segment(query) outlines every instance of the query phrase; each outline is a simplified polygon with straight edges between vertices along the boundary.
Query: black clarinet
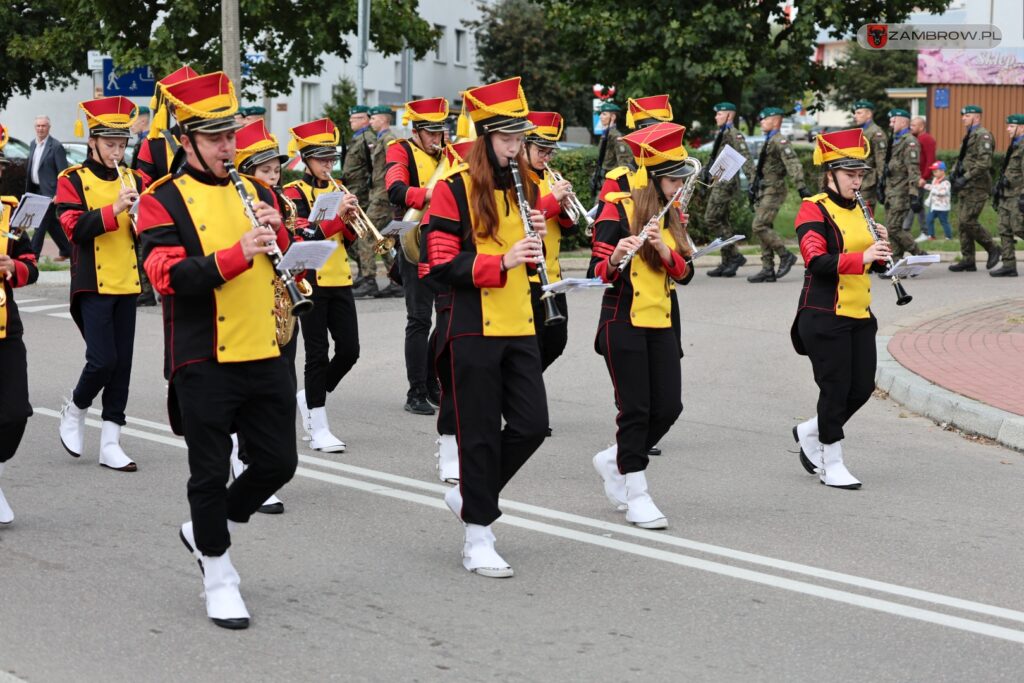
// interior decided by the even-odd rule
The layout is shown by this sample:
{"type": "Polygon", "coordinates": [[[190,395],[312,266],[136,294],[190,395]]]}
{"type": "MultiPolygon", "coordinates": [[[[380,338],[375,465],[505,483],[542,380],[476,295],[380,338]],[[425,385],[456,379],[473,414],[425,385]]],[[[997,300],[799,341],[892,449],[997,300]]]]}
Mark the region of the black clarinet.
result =
{"type": "MultiPolygon", "coordinates": [[[[854,191],[855,198],[864,215],[869,230],[876,242],[880,241],[876,228],[876,224],[862,196],[859,191],[854,191]]],[[[912,296],[907,293],[898,275],[892,273],[891,280],[897,295],[897,305],[902,306],[912,302],[912,296]]],[[[894,268],[894,261],[890,255],[886,261],[889,269],[894,268]]]]}
{"type": "MultiPolygon", "coordinates": [[[[313,309],[314,304],[301,293],[291,272],[278,268],[283,256],[277,244],[275,235],[272,251],[266,254],[283,284],[292,304],[292,314],[298,316],[304,315],[313,309]]],[[[253,228],[262,227],[256,217],[252,201],[238,172],[232,163],[225,161],[224,165],[238,194],[242,200],[245,213],[253,228]]]]}
{"type": "MultiPolygon", "coordinates": [[[[529,214],[530,208],[527,202],[517,162],[515,159],[510,159],[509,162],[515,186],[520,213],[526,237],[537,237],[538,233],[533,229],[529,214]]],[[[544,290],[541,296],[545,311],[545,325],[549,326],[566,323],[566,318],[558,310],[555,304],[553,292],[544,290]]],[[[538,273],[542,288],[549,284],[545,261],[542,256],[542,263],[537,266],[538,273]]]]}

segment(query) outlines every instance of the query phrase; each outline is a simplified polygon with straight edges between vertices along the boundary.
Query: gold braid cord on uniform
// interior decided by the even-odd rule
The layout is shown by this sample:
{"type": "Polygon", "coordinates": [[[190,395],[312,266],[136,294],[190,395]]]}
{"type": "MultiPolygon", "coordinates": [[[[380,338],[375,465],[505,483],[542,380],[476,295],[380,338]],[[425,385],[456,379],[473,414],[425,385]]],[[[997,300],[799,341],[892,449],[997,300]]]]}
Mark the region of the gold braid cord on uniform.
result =
{"type": "Polygon", "coordinates": [[[839,148],[828,140],[824,135],[818,136],[817,140],[819,144],[815,146],[813,154],[813,164],[820,165],[826,161],[832,161],[838,158],[851,158],[861,160],[867,159],[870,155],[871,144],[867,137],[862,134],[861,139],[863,143],[863,147],[849,148],[839,148]],[[828,148],[829,152],[823,154],[821,150],[821,146],[828,148]],[[825,159],[825,156],[830,156],[830,159],[825,159]]]}

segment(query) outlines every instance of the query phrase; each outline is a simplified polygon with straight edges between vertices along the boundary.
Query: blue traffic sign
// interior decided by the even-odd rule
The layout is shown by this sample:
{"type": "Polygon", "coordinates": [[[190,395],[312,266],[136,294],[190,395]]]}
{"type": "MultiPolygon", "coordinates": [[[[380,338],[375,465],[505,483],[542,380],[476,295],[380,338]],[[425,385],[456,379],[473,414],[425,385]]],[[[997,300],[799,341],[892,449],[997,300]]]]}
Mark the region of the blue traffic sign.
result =
{"type": "Polygon", "coordinates": [[[154,94],[156,80],[151,67],[140,67],[124,73],[116,73],[112,59],[106,58],[103,62],[103,90],[104,96],[149,97],[154,94]]]}
{"type": "Polygon", "coordinates": [[[950,92],[948,88],[936,88],[934,91],[934,107],[937,109],[944,109],[949,108],[950,92]]]}

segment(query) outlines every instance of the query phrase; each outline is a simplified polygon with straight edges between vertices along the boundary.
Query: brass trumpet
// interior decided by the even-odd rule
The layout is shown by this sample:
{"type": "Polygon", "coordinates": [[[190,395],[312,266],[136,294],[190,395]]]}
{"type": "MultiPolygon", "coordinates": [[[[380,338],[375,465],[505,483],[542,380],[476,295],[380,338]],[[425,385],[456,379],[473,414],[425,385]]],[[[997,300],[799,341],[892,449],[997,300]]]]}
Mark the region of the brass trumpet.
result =
{"type": "MultiPolygon", "coordinates": [[[[566,198],[568,203],[565,210],[570,219],[578,225],[581,221],[584,223],[584,232],[588,237],[592,236],[593,226],[595,221],[570,187],[569,193],[566,198]]],[[[555,171],[545,162],[544,167],[550,177],[549,182],[549,189],[552,182],[561,182],[564,178],[561,174],[555,171]]]]}
{"type": "MultiPolygon", "coordinates": [[[[138,196],[138,189],[136,185],[134,176],[130,169],[118,163],[117,168],[119,181],[122,189],[132,189],[138,196]],[[126,181],[126,174],[128,179],[126,181]]],[[[131,212],[131,208],[128,208],[128,216],[130,221],[132,232],[137,235],[137,228],[136,215],[131,212]]],[[[133,204],[139,200],[137,195],[133,204]]]]}
{"type": "MultiPolygon", "coordinates": [[[[361,206],[357,205],[354,219],[346,221],[360,239],[370,235],[374,241],[374,249],[377,254],[386,254],[394,248],[394,237],[384,237],[370,220],[361,206]]],[[[349,193],[348,189],[333,176],[329,176],[330,180],[338,191],[349,193]]]]}

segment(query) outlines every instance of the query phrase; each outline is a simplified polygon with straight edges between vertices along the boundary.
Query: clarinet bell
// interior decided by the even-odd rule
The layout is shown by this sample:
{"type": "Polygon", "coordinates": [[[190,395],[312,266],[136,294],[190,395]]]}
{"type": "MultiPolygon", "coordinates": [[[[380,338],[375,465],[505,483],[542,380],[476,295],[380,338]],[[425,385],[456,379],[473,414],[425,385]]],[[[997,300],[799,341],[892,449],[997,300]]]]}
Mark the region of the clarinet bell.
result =
{"type": "Polygon", "coordinates": [[[897,305],[900,306],[906,305],[912,301],[913,297],[907,293],[902,283],[898,279],[893,282],[893,285],[897,295],[897,305]]]}

